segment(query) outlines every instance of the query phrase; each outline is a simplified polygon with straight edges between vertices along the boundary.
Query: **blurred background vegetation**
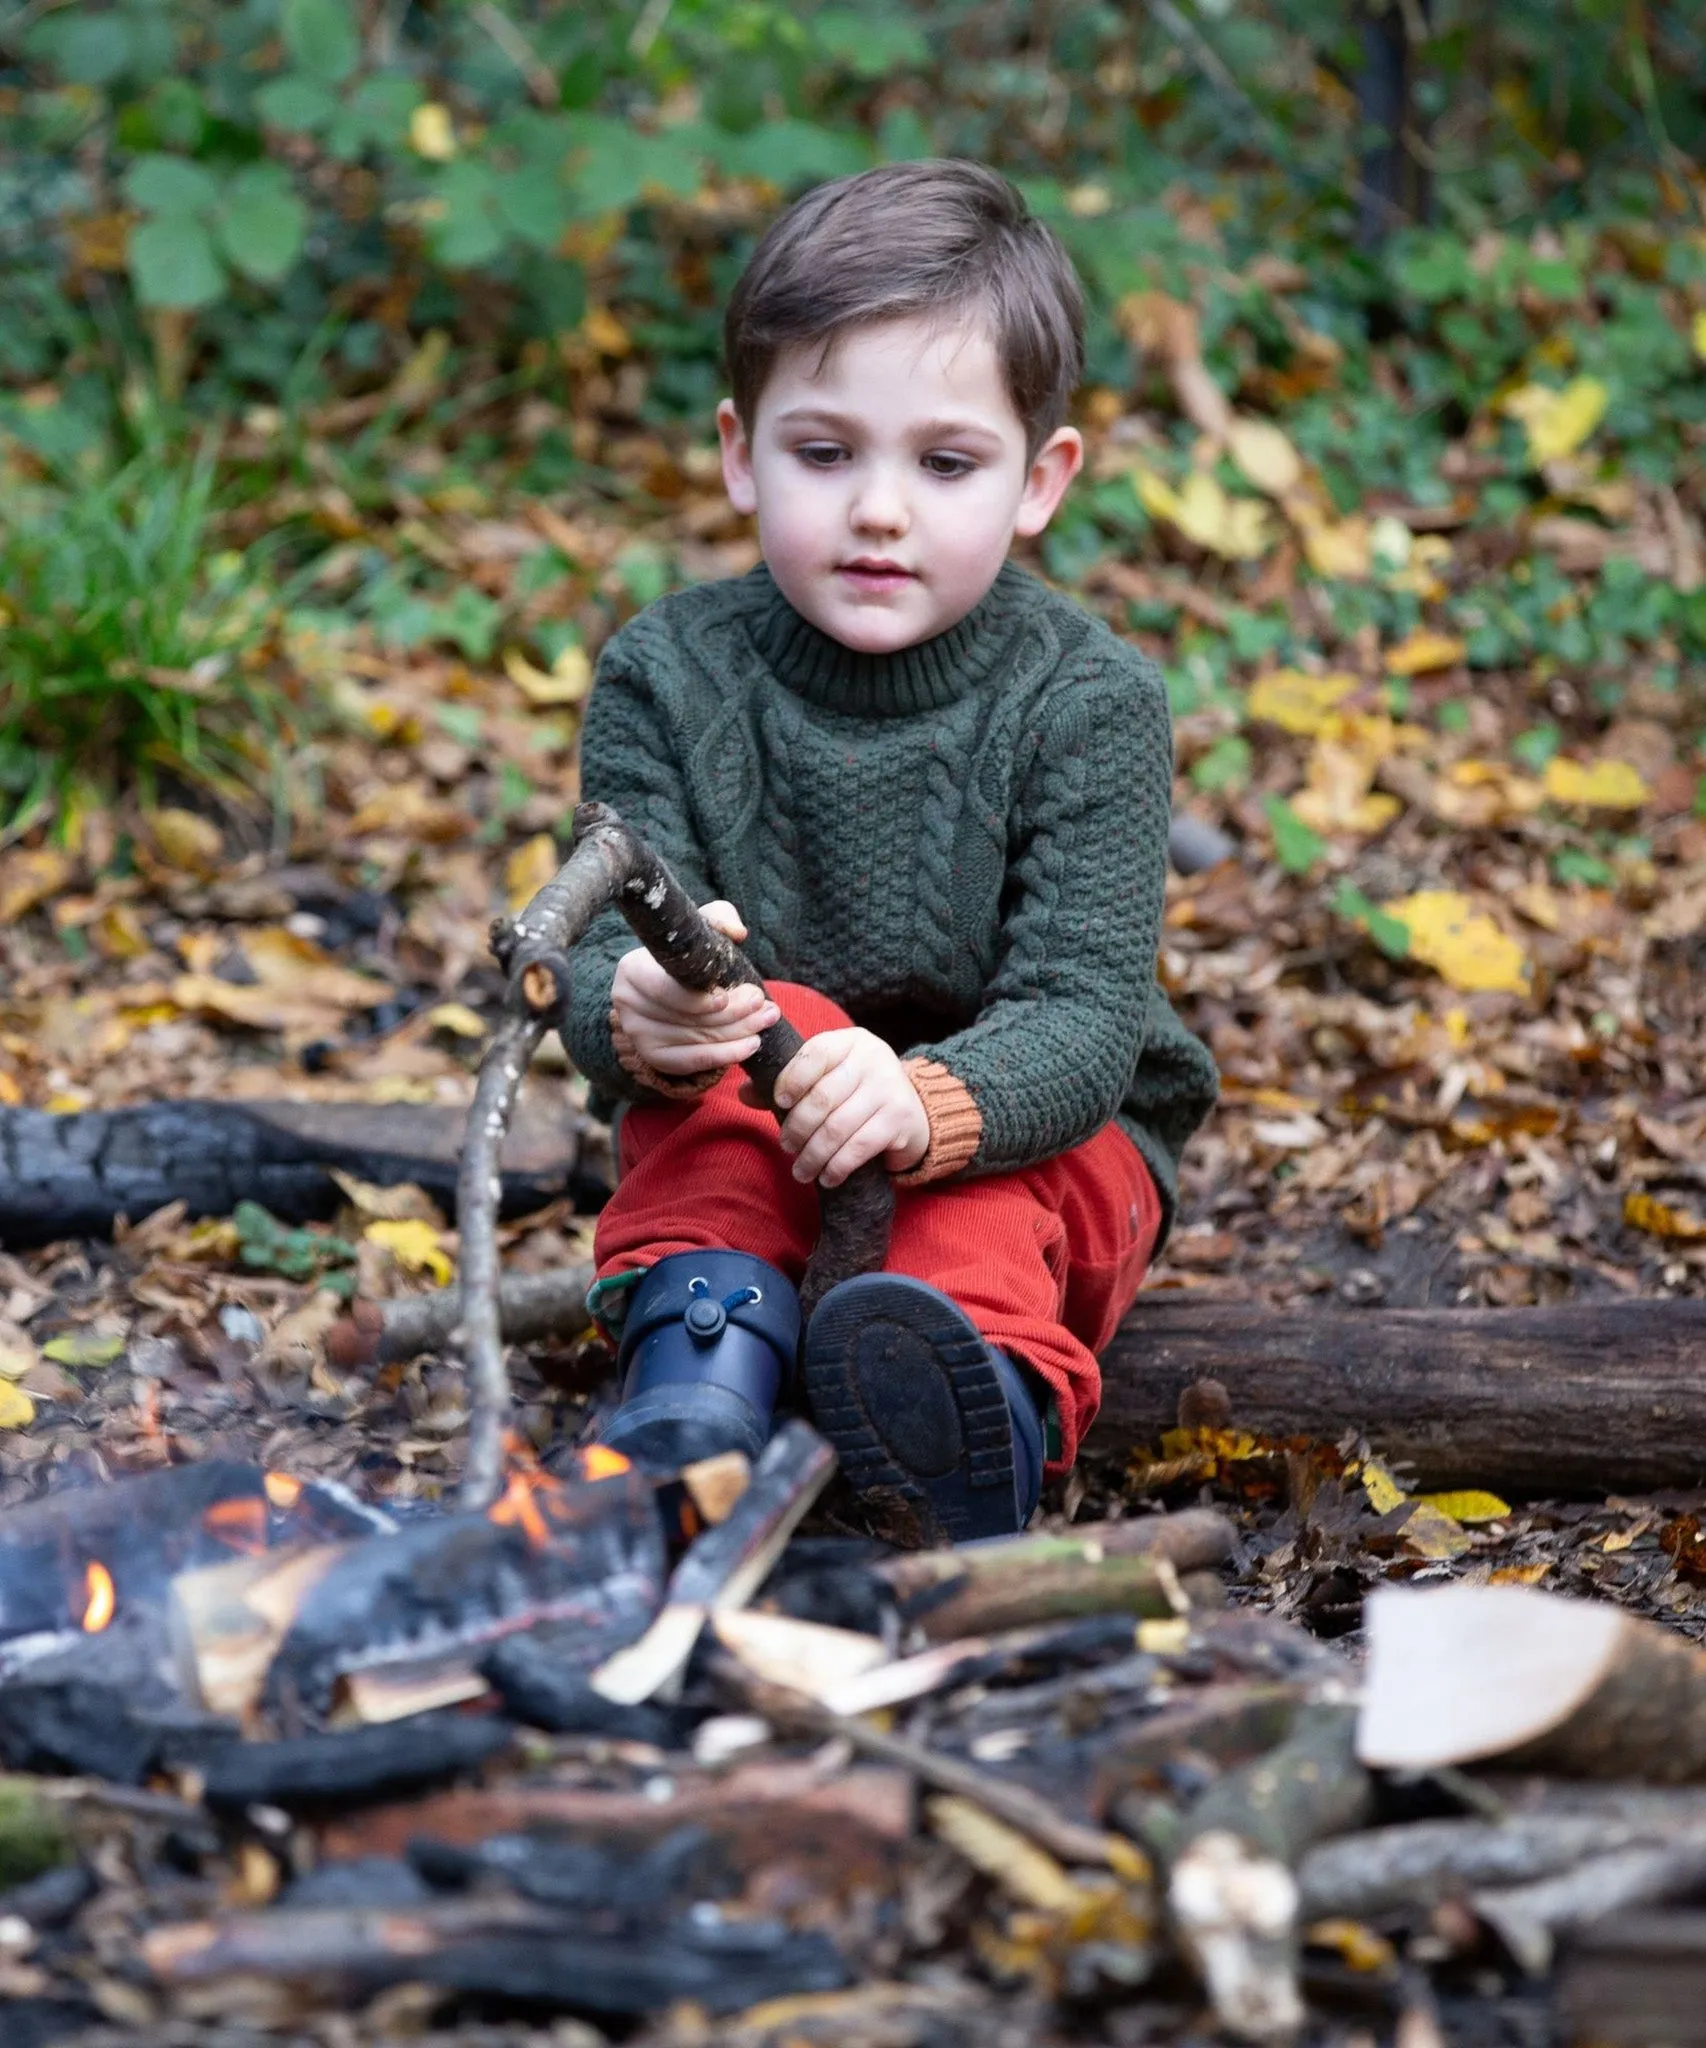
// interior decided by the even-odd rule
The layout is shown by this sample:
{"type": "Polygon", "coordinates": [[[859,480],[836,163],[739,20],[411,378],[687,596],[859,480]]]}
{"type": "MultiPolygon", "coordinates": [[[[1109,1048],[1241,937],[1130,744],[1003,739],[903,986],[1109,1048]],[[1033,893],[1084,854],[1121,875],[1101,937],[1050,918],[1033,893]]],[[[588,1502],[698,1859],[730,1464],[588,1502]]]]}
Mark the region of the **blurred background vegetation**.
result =
{"type": "MultiPolygon", "coordinates": [[[[1089,284],[1091,476],[1046,541],[1041,564],[1164,658],[1195,788],[1234,801],[1259,780],[1249,686],[1273,669],[1383,676],[1390,710],[1463,723],[1476,674],[1515,678],[1526,700],[1508,722],[1517,765],[1539,774],[1584,718],[1610,715],[1632,687],[1686,695],[1706,645],[1698,530],[1706,405],[1706,15],[1682,0],[869,0],[109,0],[0,0],[0,831],[69,830],[120,781],[272,793],[363,663],[430,649],[571,707],[604,631],[680,578],[738,567],[748,543],[721,509],[709,454],[721,303],[755,237],[786,198],[814,181],[896,157],[971,154],[1006,170],[1066,239],[1089,284]]],[[[1335,825],[1271,790],[1262,811],[1284,865],[1306,871],[1335,825]]]]}

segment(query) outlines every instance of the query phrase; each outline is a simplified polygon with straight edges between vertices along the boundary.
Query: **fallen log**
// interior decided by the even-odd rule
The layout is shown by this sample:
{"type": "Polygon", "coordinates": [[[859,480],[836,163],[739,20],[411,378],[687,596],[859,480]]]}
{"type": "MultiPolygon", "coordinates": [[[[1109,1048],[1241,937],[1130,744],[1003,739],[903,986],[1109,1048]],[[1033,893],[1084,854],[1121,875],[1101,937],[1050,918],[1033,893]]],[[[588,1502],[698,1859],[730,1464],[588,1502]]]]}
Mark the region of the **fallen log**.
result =
{"type": "MultiPolygon", "coordinates": [[[[229,1215],[241,1200],[255,1201],[291,1225],[330,1218],[347,1198],[332,1176],[333,1169],[379,1185],[418,1184],[448,1211],[454,1203],[464,1120],[460,1110],[421,1105],[267,1101],[237,1103],[186,1099],[69,1115],[0,1106],[0,1246],[26,1247],[74,1237],[109,1237],[120,1215],[132,1222],[179,1200],[191,1217],[229,1215]]],[[[595,1209],[608,1191],[603,1151],[583,1141],[603,1132],[574,1113],[539,1102],[503,1146],[501,1205],[505,1214],[536,1208],[566,1194],[595,1209]]]]}
{"type": "Polygon", "coordinates": [[[1112,1449],[1153,1440],[1175,1423],[1179,1396],[1197,1380],[1216,1378],[1228,1391],[1233,1426],[1261,1435],[1335,1441],[1351,1429],[1366,1434],[1381,1456],[1411,1465],[1421,1485],[1476,1484],[1519,1496],[1647,1491],[1706,1483],[1706,1302],[1687,1300],[1594,1302],[1507,1310],[1274,1311],[1244,1303],[1186,1304],[1158,1295],[1142,1299],[1103,1355],[1104,1401],[1090,1443],[1112,1449]]]}
{"type": "Polygon", "coordinates": [[[1621,2048],[1699,2048],[1706,2043],[1706,1912],[1694,1909],[1619,1913],[1590,1923],[1571,1934],[1557,1980],[1556,2009],[1565,2040],[1619,2043],[1621,2048]]]}

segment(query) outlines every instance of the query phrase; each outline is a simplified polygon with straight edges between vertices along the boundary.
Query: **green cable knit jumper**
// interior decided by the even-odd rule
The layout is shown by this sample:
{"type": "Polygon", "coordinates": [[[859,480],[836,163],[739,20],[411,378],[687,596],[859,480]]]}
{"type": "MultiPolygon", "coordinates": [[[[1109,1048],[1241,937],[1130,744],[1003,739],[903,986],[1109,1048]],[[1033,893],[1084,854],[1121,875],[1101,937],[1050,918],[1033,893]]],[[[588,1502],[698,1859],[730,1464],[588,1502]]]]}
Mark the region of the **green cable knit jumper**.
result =
{"type": "MultiPolygon", "coordinates": [[[[1144,1154],[1171,1226],[1180,1151],[1215,1099],[1212,1057],[1178,1021],[1155,980],[1171,797],[1172,737],[1163,685],[1154,665],[1083,610],[1010,563],[968,617],[936,638],[888,656],[859,655],[810,625],[784,600],[766,568],[663,598],[617,632],[602,655],[582,734],[582,786],[642,832],[696,900],[731,899],[750,927],[746,950],[763,976],[811,985],[907,1056],[934,1123],[944,1092],[967,1108],[939,1172],[991,1173],[1018,1169],[1073,1147],[1116,1117],[1144,1154]]],[[[648,1095],[611,1030],[614,966],[635,941],[614,911],[601,916],[575,950],[569,1053],[603,1099],[648,1095]]]]}

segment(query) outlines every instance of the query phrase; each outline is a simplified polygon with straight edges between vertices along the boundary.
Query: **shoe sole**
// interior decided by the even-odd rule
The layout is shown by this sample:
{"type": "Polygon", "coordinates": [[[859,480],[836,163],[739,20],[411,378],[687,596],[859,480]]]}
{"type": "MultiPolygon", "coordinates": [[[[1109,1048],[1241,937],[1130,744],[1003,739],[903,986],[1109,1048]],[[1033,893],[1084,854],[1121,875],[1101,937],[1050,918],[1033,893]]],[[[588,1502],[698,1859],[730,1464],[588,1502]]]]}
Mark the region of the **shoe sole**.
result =
{"type": "Polygon", "coordinates": [[[827,1295],[807,1326],[802,1375],[805,1397],[814,1422],[838,1452],[841,1470],[858,1494],[885,1494],[932,1519],[952,1542],[1015,1532],[1018,1525],[1012,1415],[985,1341],[966,1317],[932,1287],[897,1275],[869,1275],[843,1283],[827,1295]]]}

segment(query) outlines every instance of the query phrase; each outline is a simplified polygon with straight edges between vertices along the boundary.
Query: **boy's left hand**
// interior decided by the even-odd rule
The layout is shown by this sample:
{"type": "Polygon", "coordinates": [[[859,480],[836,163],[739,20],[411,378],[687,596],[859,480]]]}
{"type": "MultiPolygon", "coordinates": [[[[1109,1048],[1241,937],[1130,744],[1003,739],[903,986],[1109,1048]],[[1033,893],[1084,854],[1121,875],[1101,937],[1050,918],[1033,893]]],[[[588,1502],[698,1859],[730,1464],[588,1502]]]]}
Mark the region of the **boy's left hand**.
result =
{"type": "Polygon", "coordinates": [[[924,1107],[897,1054],[881,1039],[860,1027],[825,1032],[810,1038],[780,1076],[775,1091],[776,1108],[787,1112],[780,1134],[783,1150],[795,1156],[794,1179],[833,1188],[877,1156],[892,1171],[904,1171],[921,1161],[929,1145],[929,1123],[924,1107]]]}

